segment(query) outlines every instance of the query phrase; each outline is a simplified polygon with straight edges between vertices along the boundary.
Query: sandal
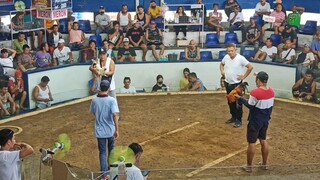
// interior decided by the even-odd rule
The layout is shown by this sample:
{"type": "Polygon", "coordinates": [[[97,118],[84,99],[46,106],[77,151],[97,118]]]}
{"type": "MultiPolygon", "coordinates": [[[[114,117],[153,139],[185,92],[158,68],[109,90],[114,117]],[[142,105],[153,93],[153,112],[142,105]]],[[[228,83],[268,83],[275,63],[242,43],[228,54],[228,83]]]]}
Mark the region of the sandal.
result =
{"type": "Polygon", "coordinates": [[[252,168],[253,167],[249,166],[246,165],[242,167],[242,170],[249,173],[252,173],[252,168]]]}

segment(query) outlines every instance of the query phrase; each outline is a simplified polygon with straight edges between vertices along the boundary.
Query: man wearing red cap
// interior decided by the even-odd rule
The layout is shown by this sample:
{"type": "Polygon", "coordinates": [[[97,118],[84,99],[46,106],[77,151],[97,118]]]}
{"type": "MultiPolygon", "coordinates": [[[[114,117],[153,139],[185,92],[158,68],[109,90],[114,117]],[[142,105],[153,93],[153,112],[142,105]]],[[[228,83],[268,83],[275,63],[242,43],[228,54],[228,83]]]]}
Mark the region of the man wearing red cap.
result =
{"type": "Polygon", "coordinates": [[[19,103],[20,109],[25,109],[25,107],[23,105],[25,101],[27,93],[26,92],[24,89],[24,82],[22,78],[22,72],[18,70],[18,71],[15,72],[15,79],[10,79],[8,84],[10,95],[11,93],[12,98],[14,101],[19,100],[19,103]]]}

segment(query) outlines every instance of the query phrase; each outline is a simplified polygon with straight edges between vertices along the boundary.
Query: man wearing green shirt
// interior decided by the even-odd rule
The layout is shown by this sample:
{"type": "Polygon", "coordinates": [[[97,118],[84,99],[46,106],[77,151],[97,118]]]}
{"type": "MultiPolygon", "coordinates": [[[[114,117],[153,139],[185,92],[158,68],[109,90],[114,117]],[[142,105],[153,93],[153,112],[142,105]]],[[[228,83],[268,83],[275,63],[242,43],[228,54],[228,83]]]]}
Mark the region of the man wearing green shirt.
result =
{"type": "Polygon", "coordinates": [[[301,7],[293,6],[292,11],[292,13],[288,14],[287,21],[288,21],[288,25],[294,30],[296,30],[300,28],[301,15],[304,13],[305,9],[306,8],[301,7]]]}
{"type": "Polygon", "coordinates": [[[25,38],[25,34],[24,34],[20,32],[18,35],[18,39],[16,39],[13,41],[14,49],[15,49],[17,54],[19,55],[23,53],[23,46],[27,44],[27,42],[25,38]]]}

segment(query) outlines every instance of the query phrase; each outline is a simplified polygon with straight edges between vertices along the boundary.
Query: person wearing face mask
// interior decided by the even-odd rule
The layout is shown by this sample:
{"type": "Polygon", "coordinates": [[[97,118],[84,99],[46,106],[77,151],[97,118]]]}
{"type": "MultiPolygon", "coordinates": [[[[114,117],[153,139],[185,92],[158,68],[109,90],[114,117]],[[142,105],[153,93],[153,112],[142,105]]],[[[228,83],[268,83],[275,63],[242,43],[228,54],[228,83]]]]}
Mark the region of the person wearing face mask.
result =
{"type": "Polygon", "coordinates": [[[162,91],[162,90],[166,91],[167,87],[166,89],[167,86],[164,84],[163,83],[163,76],[161,75],[159,75],[156,77],[157,83],[153,86],[152,91],[153,92],[162,91]]]}
{"type": "Polygon", "coordinates": [[[105,8],[102,6],[101,5],[99,9],[99,13],[100,14],[96,15],[95,19],[95,23],[97,26],[96,31],[96,35],[98,35],[102,33],[106,33],[110,30],[111,24],[111,20],[109,15],[105,14],[105,8]]]}

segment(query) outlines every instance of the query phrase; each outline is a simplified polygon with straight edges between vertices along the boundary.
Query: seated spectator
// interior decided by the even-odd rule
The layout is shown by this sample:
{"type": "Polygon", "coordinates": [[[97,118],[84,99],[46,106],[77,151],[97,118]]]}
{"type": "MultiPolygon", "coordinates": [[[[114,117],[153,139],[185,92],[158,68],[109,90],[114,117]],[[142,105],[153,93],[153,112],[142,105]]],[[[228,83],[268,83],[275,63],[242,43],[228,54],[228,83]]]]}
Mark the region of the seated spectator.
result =
{"type": "Polygon", "coordinates": [[[319,66],[318,63],[320,59],[320,32],[319,30],[316,34],[316,38],[312,41],[311,45],[311,49],[315,56],[315,59],[314,68],[317,68],[319,66]]]}
{"type": "Polygon", "coordinates": [[[242,13],[239,8],[235,8],[234,10],[235,11],[231,13],[229,19],[230,23],[230,26],[229,31],[232,33],[234,33],[235,30],[240,29],[242,33],[242,41],[243,43],[246,39],[246,30],[244,22],[244,18],[242,13]]]}
{"type": "MultiPolygon", "coordinates": [[[[291,48],[295,49],[296,47],[298,37],[297,36],[297,32],[291,28],[289,28],[291,27],[287,25],[285,26],[281,26],[279,27],[279,31],[281,34],[282,42],[285,43],[286,40],[289,39],[290,39],[292,43],[291,48]]],[[[278,46],[278,50],[279,48],[281,49],[284,44],[281,44],[278,46]]]]}
{"type": "Polygon", "coordinates": [[[47,38],[49,49],[50,54],[53,54],[54,49],[58,47],[58,42],[61,38],[62,40],[62,35],[59,31],[58,25],[53,25],[53,29],[52,32],[48,33],[47,38]]]}
{"type": "Polygon", "coordinates": [[[196,44],[195,40],[191,40],[189,43],[189,46],[185,48],[185,60],[192,61],[199,61],[200,59],[200,47],[197,47],[196,44]]]}
{"type": "Polygon", "coordinates": [[[284,21],[285,21],[286,17],[285,13],[282,11],[283,7],[282,4],[277,4],[276,8],[277,9],[273,11],[270,15],[270,16],[275,17],[275,22],[273,23],[267,23],[262,27],[262,31],[261,38],[263,39],[264,34],[267,29],[272,29],[270,28],[274,29],[275,34],[278,34],[278,26],[279,28],[284,21]]]}
{"type": "Polygon", "coordinates": [[[123,33],[120,29],[120,25],[118,21],[114,21],[113,24],[113,29],[111,29],[108,33],[109,46],[112,50],[113,48],[114,47],[118,47],[122,44],[123,38],[123,33]]]}
{"type": "Polygon", "coordinates": [[[155,21],[152,21],[151,20],[149,29],[147,29],[146,34],[146,40],[148,44],[146,45],[151,46],[153,57],[158,61],[163,55],[165,47],[163,43],[163,34],[157,27],[156,29],[156,25],[155,21]],[[156,46],[160,46],[160,51],[159,56],[156,51],[156,46]]]}
{"type": "Polygon", "coordinates": [[[205,4],[204,5],[203,0],[196,0],[198,5],[201,5],[196,8],[192,8],[191,11],[191,15],[196,18],[196,19],[200,21],[200,18],[204,17],[204,20],[202,20],[204,27],[206,24],[206,20],[207,12],[205,4]]]}
{"type": "Polygon", "coordinates": [[[94,40],[90,40],[89,43],[88,47],[81,51],[82,58],[81,62],[87,63],[88,62],[92,62],[90,61],[97,58],[97,54],[96,41],[94,40]]]}
{"type": "Polygon", "coordinates": [[[84,44],[86,40],[84,32],[81,30],[79,30],[79,26],[78,22],[75,22],[71,21],[68,23],[69,39],[70,39],[69,46],[71,50],[71,51],[83,49],[84,48],[84,44]],[[70,26],[73,25],[73,28],[70,26]]]}
{"type": "Polygon", "coordinates": [[[136,61],[136,54],[134,48],[129,46],[129,40],[128,38],[124,38],[123,43],[123,47],[119,49],[118,54],[118,61],[121,62],[127,61],[134,62],[136,61]]]}
{"type": "MultiPolygon", "coordinates": [[[[187,36],[187,26],[174,26],[176,36],[176,40],[179,40],[178,36],[180,32],[182,32],[184,36],[183,39],[184,40],[188,39],[186,38],[187,36]]],[[[183,6],[179,6],[176,11],[175,16],[175,18],[179,19],[180,16],[186,16],[186,13],[184,12],[184,8],[183,6]]],[[[181,23],[180,21],[179,23],[181,23]]]]}
{"type": "Polygon", "coordinates": [[[258,25],[257,24],[253,16],[252,18],[251,16],[250,21],[250,25],[247,27],[246,32],[246,40],[241,44],[244,45],[254,45],[255,51],[259,48],[260,40],[261,27],[258,25]]]}
{"type": "Polygon", "coordinates": [[[213,5],[213,12],[209,14],[208,26],[213,27],[217,34],[220,39],[220,31],[224,31],[222,30],[224,29],[221,24],[222,18],[222,13],[220,12],[218,12],[219,6],[219,4],[215,3],[213,5]]]}
{"type": "Polygon", "coordinates": [[[0,19],[0,34],[4,39],[8,40],[11,36],[11,31],[9,27],[10,26],[5,25],[2,21],[1,16],[0,19]]]}
{"type": "MultiPolygon", "coordinates": [[[[33,31],[30,31],[31,36],[30,39],[31,49],[36,50],[36,46],[37,48],[43,42],[43,38],[44,30],[37,30],[35,31],[31,28],[27,26],[26,29],[29,29],[33,31]],[[36,37],[37,34],[37,45],[35,39],[36,37]]],[[[24,19],[29,19],[28,21],[34,25],[36,26],[34,27],[40,28],[46,26],[43,23],[43,19],[41,19],[37,18],[36,11],[37,10],[31,10],[29,11],[25,11],[24,19]]],[[[26,20],[25,23],[26,25],[26,20]]]]}
{"type": "Polygon", "coordinates": [[[129,30],[126,36],[127,36],[130,41],[130,45],[134,47],[141,47],[142,51],[143,49],[143,53],[142,60],[145,61],[146,61],[146,55],[148,50],[146,45],[143,40],[144,40],[144,32],[140,26],[139,22],[135,20],[133,22],[133,27],[129,29],[129,30]]]}
{"type": "Polygon", "coordinates": [[[10,77],[14,77],[16,71],[13,65],[13,60],[16,54],[16,51],[12,49],[8,48],[4,48],[2,49],[1,50],[0,65],[2,66],[4,75],[6,75],[10,77]],[[10,51],[11,55],[9,57],[9,53],[10,51]]]}
{"type": "Polygon", "coordinates": [[[162,9],[159,5],[158,7],[155,0],[151,0],[150,2],[150,6],[148,10],[148,14],[151,16],[151,20],[154,20],[158,18],[163,18],[162,11],[162,9]]]}
{"type": "Polygon", "coordinates": [[[316,83],[314,79],[314,75],[312,71],[313,70],[307,70],[304,77],[297,81],[292,88],[292,92],[294,97],[297,98],[299,98],[300,101],[309,101],[314,102],[318,104],[319,102],[316,95],[316,83]]]}
{"type": "Polygon", "coordinates": [[[120,93],[125,94],[125,93],[130,94],[135,94],[136,92],[136,91],[135,87],[131,86],[129,85],[131,85],[131,81],[130,77],[125,77],[123,82],[124,84],[124,85],[122,88],[121,86],[120,93]]]}
{"type": "Polygon", "coordinates": [[[255,12],[254,16],[258,16],[269,15],[270,13],[270,8],[271,10],[269,2],[266,2],[266,0],[259,0],[261,1],[257,3],[255,8],[255,12]]]}
{"type": "Polygon", "coordinates": [[[35,56],[30,53],[30,48],[27,44],[23,46],[23,52],[17,59],[18,67],[22,72],[26,72],[28,70],[32,70],[36,68],[36,61],[35,56]]]}
{"type": "Polygon", "coordinates": [[[119,22],[120,26],[120,30],[123,32],[127,32],[131,26],[131,15],[128,11],[128,6],[125,4],[123,4],[121,8],[121,10],[122,11],[118,12],[117,17],[117,21],[119,22]]]}
{"type": "Polygon", "coordinates": [[[70,49],[70,48],[65,46],[65,42],[64,39],[60,39],[58,42],[58,47],[54,50],[53,57],[54,61],[59,65],[62,65],[69,64],[73,63],[72,53],[70,49]]]}
{"type": "Polygon", "coordinates": [[[281,48],[283,49],[278,49],[278,59],[276,61],[280,63],[287,64],[293,64],[295,59],[296,53],[295,55],[295,51],[292,47],[291,49],[292,45],[292,43],[290,39],[288,39],[287,41],[286,39],[285,45],[281,48]]]}
{"type": "Polygon", "coordinates": [[[294,6],[292,8],[292,13],[288,14],[287,21],[288,21],[288,25],[295,31],[299,29],[300,29],[301,23],[300,25],[301,21],[301,16],[304,12],[305,8],[304,7],[300,7],[294,6]]]}
{"type": "Polygon", "coordinates": [[[240,9],[239,10],[240,13],[242,10],[238,2],[236,1],[238,0],[226,0],[224,3],[224,9],[225,13],[229,19],[230,20],[231,18],[230,17],[231,13],[235,11],[236,8],[240,9]]]}
{"type": "Polygon", "coordinates": [[[205,89],[205,88],[201,80],[198,78],[197,77],[196,73],[192,72],[188,75],[189,82],[188,89],[190,91],[204,91],[205,89]]]}
{"type": "Polygon", "coordinates": [[[106,51],[108,56],[106,57],[109,57],[115,61],[116,59],[115,55],[111,48],[110,48],[108,40],[104,39],[106,40],[103,40],[102,44],[103,42],[103,44],[101,48],[102,48],[106,51]]]}
{"type": "Polygon", "coordinates": [[[157,83],[153,86],[152,91],[152,92],[163,91],[167,91],[167,87],[163,82],[163,76],[161,75],[159,75],[156,77],[157,83]]]}
{"type": "Polygon", "coordinates": [[[0,83],[0,100],[1,116],[8,115],[19,114],[19,112],[20,108],[18,104],[15,103],[10,94],[8,91],[8,85],[9,84],[1,82],[3,83],[0,83]]]}
{"type": "Polygon", "coordinates": [[[98,93],[100,90],[100,76],[94,73],[92,73],[93,77],[88,83],[89,89],[89,93],[90,95],[94,95],[98,93]]]}
{"type": "Polygon", "coordinates": [[[98,15],[97,14],[95,18],[96,30],[96,35],[100,35],[102,33],[108,33],[108,32],[111,28],[111,20],[109,15],[105,14],[105,10],[104,6],[100,6],[99,10],[99,14],[98,15]]]}
{"type": "Polygon", "coordinates": [[[42,43],[40,47],[40,52],[39,50],[36,54],[36,66],[42,68],[47,68],[51,66],[56,66],[56,62],[54,60],[53,61],[51,56],[48,52],[49,48],[47,43],[43,42],[45,43],[42,43]]]}
{"type": "Polygon", "coordinates": [[[12,29],[16,31],[23,30],[24,28],[24,16],[25,12],[24,11],[22,12],[16,12],[18,13],[14,15],[11,20],[12,24],[11,25],[12,29]]]}
{"type": "Polygon", "coordinates": [[[18,101],[20,109],[25,109],[24,104],[26,97],[27,93],[26,92],[24,89],[24,82],[22,78],[22,72],[18,70],[18,71],[15,72],[15,77],[14,79],[10,79],[8,84],[9,90],[10,93],[14,102],[18,101]]]}
{"type": "Polygon", "coordinates": [[[146,13],[144,11],[144,7],[142,5],[138,5],[140,6],[137,6],[137,12],[135,16],[134,17],[135,21],[136,19],[137,21],[140,25],[143,31],[147,30],[145,29],[149,27],[150,20],[150,16],[146,13]]]}
{"type": "Polygon", "coordinates": [[[52,32],[55,25],[59,28],[59,20],[45,20],[45,27],[47,31],[47,35],[48,34],[52,32]]]}
{"type": "Polygon", "coordinates": [[[261,48],[255,55],[253,59],[250,60],[254,60],[259,61],[272,62],[274,60],[275,60],[277,53],[277,48],[274,46],[272,46],[272,39],[268,38],[265,43],[266,45],[261,48]]]}
{"type": "Polygon", "coordinates": [[[183,78],[181,78],[180,83],[180,89],[181,91],[186,90],[188,90],[189,84],[188,76],[190,73],[190,72],[189,68],[184,68],[183,73],[183,78]]]}
{"type": "Polygon", "coordinates": [[[39,109],[43,109],[47,108],[51,106],[51,103],[49,102],[53,101],[52,95],[49,87],[48,84],[50,80],[48,76],[44,76],[41,78],[41,82],[36,86],[35,87],[33,91],[33,99],[34,99],[36,103],[36,107],[39,109]]]}
{"type": "Polygon", "coordinates": [[[26,45],[27,45],[27,40],[26,42],[25,34],[24,34],[21,32],[19,32],[18,37],[18,39],[15,39],[13,42],[14,49],[16,50],[17,55],[19,55],[23,53],[23,46],[26,45]]]}
{"type": "Polygon", "coordinates": [[[304,75],[308,69],[311,69],[314,64],[315,60],[314,54],[312,52],[309,44],[305,44],[304,47],[303,51],[297,56],[298,72],[302,74],[296,76],[301,77],[299,76],[304,77],[304,75]]]}

